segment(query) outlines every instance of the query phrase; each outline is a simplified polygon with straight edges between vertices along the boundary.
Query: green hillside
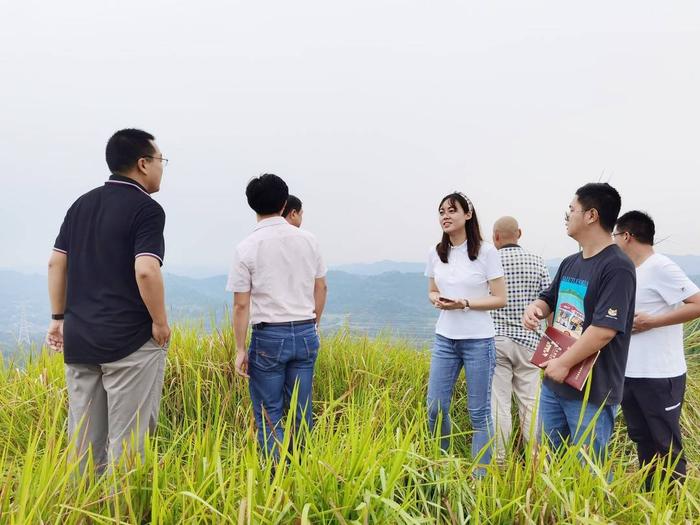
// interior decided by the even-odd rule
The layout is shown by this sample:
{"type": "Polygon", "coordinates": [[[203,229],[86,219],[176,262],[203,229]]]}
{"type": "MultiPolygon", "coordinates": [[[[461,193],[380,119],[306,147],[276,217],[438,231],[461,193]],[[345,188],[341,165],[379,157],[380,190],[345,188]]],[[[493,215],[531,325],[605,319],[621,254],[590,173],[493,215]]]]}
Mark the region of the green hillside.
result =
{"type": "MultiPolygon", "coordinates": [[[[637,472],[635,454],[620,421],[607,465],[602,471],[582,461],[574,448],[557,458],[527,450],[511,454],[507,465],[493,466],[484,481],[473,480],[468,444],[464,382],[459,382],[453,410],[456,431],[453,454],[441,455],[426,429],[425,399],[429,354],[392,340],[354,338],[342,333],[324,339],[317,370],[314,411],[316,424],[303,449],[296,443],[285,465],[273,472],[269,464],[258,460],[246,383],[233,375],[230,352],[232,340],[229,332],[212,336],[182,328],[175,333],[170,350],[158,433],[149,445],[145,463],[123,464],[109,477],[98,480],[80,480],[66,451],[66,399],[61,356],[44,353],[28,359],[26,369],[16,369],[12,362],[0,362],[0,474],[0,522],[18,524],[41,523],[372,523],[631,523],[700,523],[700,382],[700,359],[690,356],[689,388],[683,417],[690,477],[683,490],[662,485],[653,493],[640,494],[641,473],[637,472]],[[605,469],[613,472],[613,482],[607,483],[605,469]]],[[[699,345],[700,325],[696,323],[688,329],[687,346],[699,345]]]]}
{"type": "MultiPolygon", "coordinates": [[[[378,275],[355,275],[331,270],[328,275],[329,294],[322,325],[324,331],[334,332],[341,328],[349,328],[355,332],[372,335],[387,332],[423,345],[432,339],[438,312],[431,306],[427,298],[427,280],[422,274],[389,272],[378,275]]],[[[43,341],[50,313],[46,287],[46,276],[25,274],[0,270],[0,353],[9,356],[16,352],[20,331],[32,342],[43,341]]],[[[220,326],[224,323],[232,301],[231,294],[225,291],[226,275],[197,279],[164,273],[168,315],[171,323],[201,326],[206,329],[211,326],[220,326]]]]}

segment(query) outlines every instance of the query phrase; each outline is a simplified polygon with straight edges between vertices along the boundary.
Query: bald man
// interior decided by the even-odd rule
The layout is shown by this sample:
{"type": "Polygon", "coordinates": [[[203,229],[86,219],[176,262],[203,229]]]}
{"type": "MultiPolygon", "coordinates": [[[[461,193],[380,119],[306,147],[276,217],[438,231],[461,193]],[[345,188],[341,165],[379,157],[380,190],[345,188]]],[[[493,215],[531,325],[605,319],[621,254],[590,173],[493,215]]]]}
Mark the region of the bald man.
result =
{"type": "Polygon", "coordinates": [[[508,215],[497,220],[493,229],[493,242],[500,254],[508,292],[508,301],[506,307],[491,311],[496,330],[496,364],[492,387],[492,410],[496,431],[496,456],[499,461],[504,459],[506,445],[510,442],[512,431],[511,400],[514,393],[517,402],[522,434],[526,442],[532,437],[538,439],[537,423],[534,428],[532,414],[540,381],[540,369],[529,362],[540,338],[535,333],[524,328],[521,321],[525,307],[538,298],[540,293],[549,288],[550,278],[548,270],[542,258],[526,251],[518,244],[522,233],[516,219],[508,215]]]}

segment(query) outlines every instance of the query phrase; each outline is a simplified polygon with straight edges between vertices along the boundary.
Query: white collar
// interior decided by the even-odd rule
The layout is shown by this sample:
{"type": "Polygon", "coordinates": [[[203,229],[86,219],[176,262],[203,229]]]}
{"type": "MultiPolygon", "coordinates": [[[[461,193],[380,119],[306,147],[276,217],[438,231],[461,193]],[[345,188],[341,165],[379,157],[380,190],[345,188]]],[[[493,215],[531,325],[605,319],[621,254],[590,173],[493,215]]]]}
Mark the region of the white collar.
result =
{"type": "Polygon", "coordinates": [[[452,246],[451,249],[458,250],[462,252],[466,252],[468,250],[467,241],[466,239],[464,242],[459,245],[455,246],[452,246]]]}
{"type": "Polygon", "coordinates": [[[262,220],[257,223],[254,229],[256,231],[263,228],[272,226],[276,226],[284,224],[288,224],[286,220],[280,216],[277,216],[268,218],[262,220]]]}

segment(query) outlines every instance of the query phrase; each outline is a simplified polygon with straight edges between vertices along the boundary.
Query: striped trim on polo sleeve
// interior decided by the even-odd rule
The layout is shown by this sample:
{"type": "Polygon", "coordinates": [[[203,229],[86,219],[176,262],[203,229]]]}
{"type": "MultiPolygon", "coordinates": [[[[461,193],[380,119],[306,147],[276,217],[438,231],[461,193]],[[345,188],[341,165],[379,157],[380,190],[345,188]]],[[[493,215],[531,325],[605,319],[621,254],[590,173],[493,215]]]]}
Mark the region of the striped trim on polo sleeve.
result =
{"type": "Polygon", "coordinates": [[[57,252],[65,254],[69,253],[65,250],[61,249],[54,246],[52,249],[57,252]]]}
{"type": "Polygon", "coordinates": [[[148,252],[141,252],[143,253],[136,254],[134,258],[138,258],[143,256],[147,256],[155,258],[159,260],[161,264],[163,263],[163,259],[159,256],[156,254],[148,252]]]}

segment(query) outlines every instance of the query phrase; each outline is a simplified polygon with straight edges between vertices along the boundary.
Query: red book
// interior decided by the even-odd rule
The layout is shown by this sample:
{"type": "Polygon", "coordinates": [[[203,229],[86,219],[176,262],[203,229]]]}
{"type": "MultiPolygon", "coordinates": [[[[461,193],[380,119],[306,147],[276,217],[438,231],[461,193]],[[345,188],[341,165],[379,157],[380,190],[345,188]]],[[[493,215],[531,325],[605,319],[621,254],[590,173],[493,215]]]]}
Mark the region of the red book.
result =
{"type": "MultiPolygon", "coordinates": [[[[555,328],[550,326],[545,331],[537,347],[529,361],[542,369],[547,361],[558,357],[569,349],[577,340],[576,338],[560,331],[555,328]]],[[[595,362],[598,356],[599,352],[597,352],[571,368],[564,382],[580,391],[582,391],[586,381],[595,362]]]]}

